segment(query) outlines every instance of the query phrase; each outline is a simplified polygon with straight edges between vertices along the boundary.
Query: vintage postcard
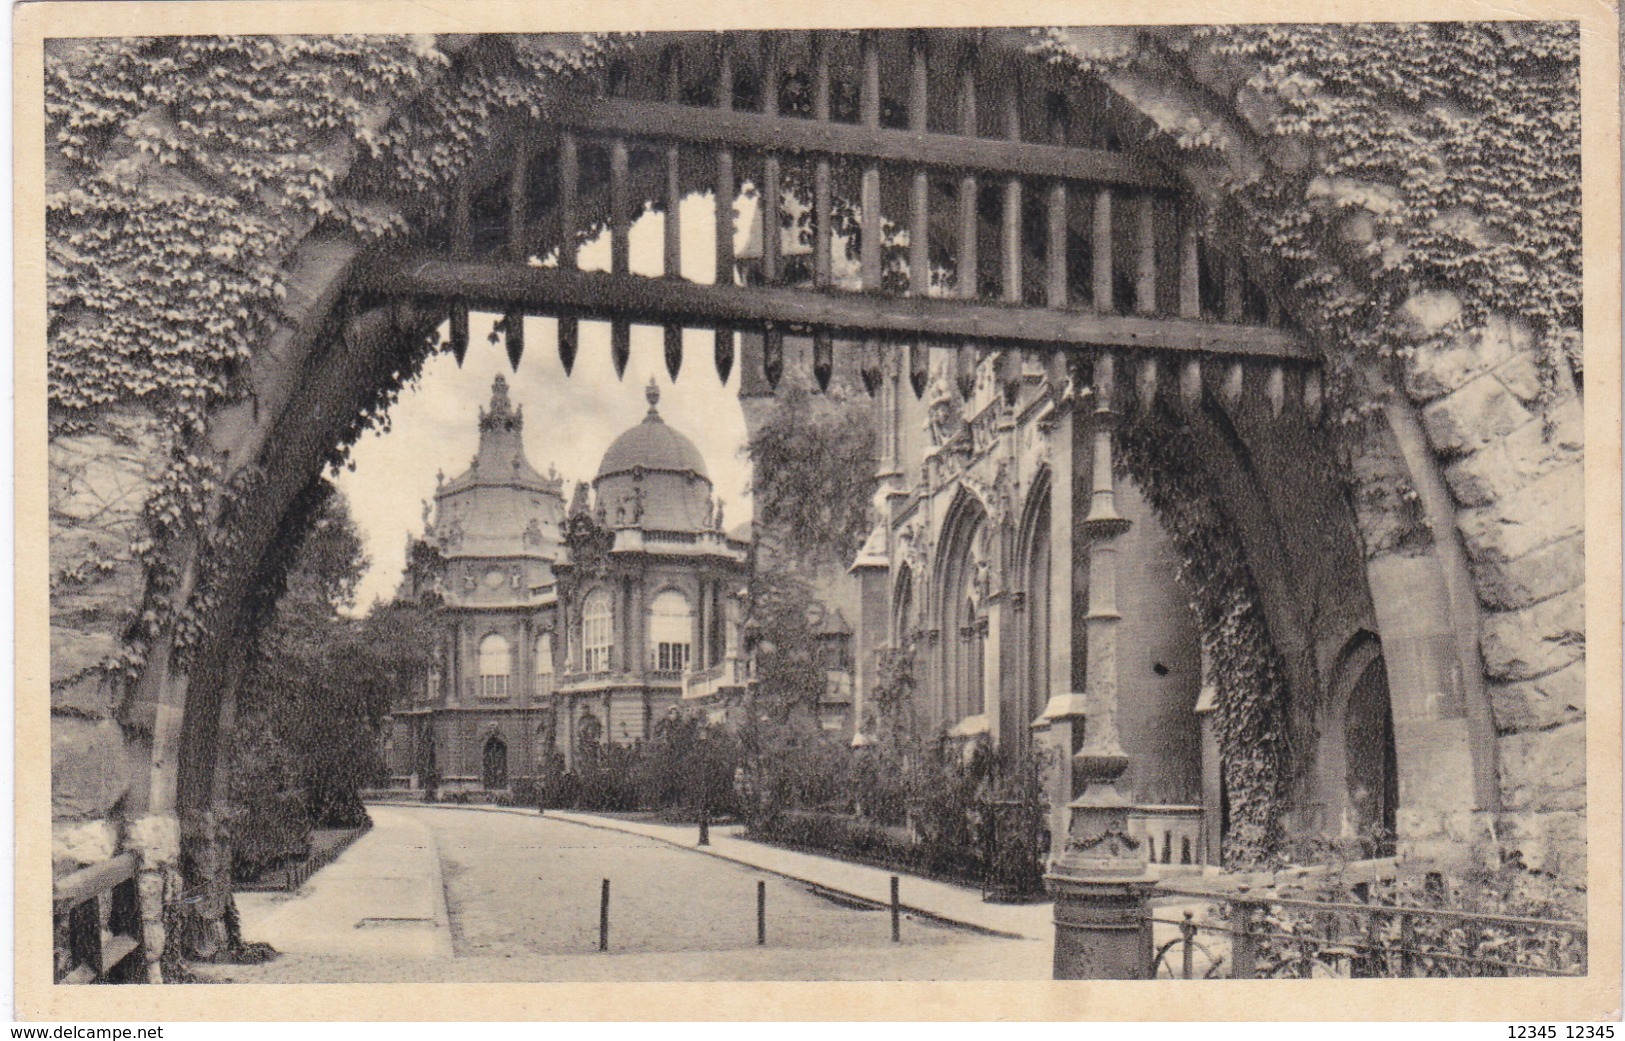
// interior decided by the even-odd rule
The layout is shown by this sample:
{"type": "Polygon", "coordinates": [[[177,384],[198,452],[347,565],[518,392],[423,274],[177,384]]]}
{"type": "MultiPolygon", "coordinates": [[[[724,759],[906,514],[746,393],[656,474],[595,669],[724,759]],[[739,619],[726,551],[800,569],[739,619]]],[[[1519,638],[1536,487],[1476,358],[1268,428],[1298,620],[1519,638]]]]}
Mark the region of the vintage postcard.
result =
{"type": "Polygon", "coordinates": [[[479,4],[35,3],[14,8],[17,298],[17,1010],[24,1019],[1612,1019],[1620,1009],[1620,180],[1616,12],[1600,4],[1248,4],[1135,11],[1101,4],[479,4]]]}

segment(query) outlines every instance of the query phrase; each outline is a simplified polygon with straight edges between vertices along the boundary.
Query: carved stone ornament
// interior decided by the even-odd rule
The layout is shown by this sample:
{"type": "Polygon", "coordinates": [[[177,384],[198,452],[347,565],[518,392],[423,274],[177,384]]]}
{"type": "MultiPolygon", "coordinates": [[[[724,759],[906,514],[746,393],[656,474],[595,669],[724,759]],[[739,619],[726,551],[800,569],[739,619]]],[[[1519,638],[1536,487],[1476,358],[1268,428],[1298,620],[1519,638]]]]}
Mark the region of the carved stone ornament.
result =
{"type": "Polygon", "coordinates": [[[1140,842],[1132,836],[1117,828],[1111,828],[1099,834],[1081,838],[1073,838],[1069,840],[1066,847],[1069,852],[1088,853],[1099,850],[1097,855],[1118,859],[1139,849],[1140,842]]]}
{"type": "Polygon", "coordinates": [[[940,370],[933,379],[927,391],[927,416],[926,429],[933,446],[943,446],[958,432],[961,421],[958,404],[946,377],[940,370]]]}

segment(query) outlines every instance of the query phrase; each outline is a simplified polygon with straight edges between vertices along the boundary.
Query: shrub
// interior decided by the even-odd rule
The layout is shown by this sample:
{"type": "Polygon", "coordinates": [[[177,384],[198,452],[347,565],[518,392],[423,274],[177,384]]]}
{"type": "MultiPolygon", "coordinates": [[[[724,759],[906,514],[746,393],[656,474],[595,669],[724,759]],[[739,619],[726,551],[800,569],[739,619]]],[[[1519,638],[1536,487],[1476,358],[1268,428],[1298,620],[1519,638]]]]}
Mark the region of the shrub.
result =
{"type": "Polygon", "coordinates": [[[977,746],[967,758],[961,746],[945,742],[919,743],[911,749],[879,744],[857,752],[825,742],[763,759],[753,780],[760,790],[751,819],[750,836],[977,885],[1007,898],[1042,892],[1045,808],[1038,782],[1038,761],[977,746]],[[819,801],[801,799],[815,792],[819,801]]]}
{"type": "MultiPolygon", "coordinates": [[[[1418,915],[1410,917],[1404,937],[1398,915],[1327,914],[1305,908],[1271,905],[1262,926],[1271,936],[1264,941],[1259,959],[1264,972],[1280,976],[1307,976],[1323,970],[1317,955],[1320,946],[1290,937],[1330,938],[1333,929],[1346,938],[1353,931],[1363,932],[1362,943],[1389,948],[1386,952],[1358,946],[1349,966],[1356,977],[1401,976],[1407,964],[1398,951],[1402,945],[1410,948],[1410,970],[1414,975],[1433,977],[1521,975],[1520,967],[1539,972],[1576,972],[1586,963],[1583,937],[1544,927],[1418,915]]],[[[1281,895],[1315,902],[1368,904],[1374,907],[1409,907],[1553,921],[1585,921],[1586,893],[1547,874],[1528,870],[1514,861],[1494,869],[1478,869],[1451,874],[1409,869],[1386,881],[1354,882],[1338,873],[1297,884],[1281,895]]]]}

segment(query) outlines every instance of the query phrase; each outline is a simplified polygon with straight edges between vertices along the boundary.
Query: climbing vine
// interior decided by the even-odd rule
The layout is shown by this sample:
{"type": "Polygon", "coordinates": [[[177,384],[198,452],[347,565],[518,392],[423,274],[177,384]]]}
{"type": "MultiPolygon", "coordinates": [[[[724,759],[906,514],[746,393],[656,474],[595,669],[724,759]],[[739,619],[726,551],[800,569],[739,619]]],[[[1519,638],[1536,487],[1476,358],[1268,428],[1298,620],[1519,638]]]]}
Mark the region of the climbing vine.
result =
{"type": "Polygon", "coordinates": [[[1298,322],[1321,342],[1331,374],[1346,378],[1356,360],[1407,359],[1499,314],[1524,320],[1539,341],[1548,396],[1564,364],[1580,375],[1581,274],[1578,26],[1569,22],[1415,23],[1357,25],[1241,25],[1141,31],[1135,45],[1089,53],[1064,30],[1052,30],[1037,49],[1084,75],[1177,75],[1197,95],[1217,94],[1243,123],[1243,131],[1183,111],[1151,109],[1158,134],[1191,153],[1223,154],[1250,131],[1266,164],[1223,185],[1230,212],[1214,215],[1229,237],[1253,256],[1270,258],[1298,322]],[[1454,296],[1460,310],[1421,344],[1401,311],[1418,293],[1443,290],[1454,296]]]}
{"type": "Polygon", "coordinates": [[[1244,867],[1260,864],[1280,848],[1282,813],[1287,804],[1289,751],[1289,692],[1285,664],[1270,635],[1264,611],[1238,535],[1205,478],[1199,458],[1185,447],[1191,440],[1186,421],[1165,404],[1151,413],[1139,413],[1119,428],[1117,468],[1133,480],[1151,504],[1179,554],[1178,580],[1188,595],[1219,694],[1215,715],[1230,816],[1224,851],[1226,865],[1244,867]]]}
{"type": "MultiPolygon", "coordinates": [[[[181,578],[173,550],[190,539],[200,542],[200,573],[176,623],[180,647],[196,643],[217,593],[210,575],[230,553],[223,519],[261,479],[254,465],[225,476],[203,440],[209,414],[248,391],[242,376],[252,354],[284,319],[292,253],[312,232],[348,235],[363,244],[414,232],[407,209],[468,168],[495,120],[513,112],[536,116],[543,99],[568,74],[591,67],[614,41],[584,37],[515,38],[507,55],[474,54],[459,62],[425,36],[247,37],[89,39],[53,45],[46,59],[48,368],[53,433],[82,427],[104,408],[135,404],[157,413],[168,432],[170,459],[145,510],[146,532],[132,548],[149,569],[149,595],[118,667],[138,667],[153,636],[172,622],[171,596],[181,578]]],[[[341,464],[354,437],[379,422],[434,343],[405,344],[394,375],[368,396],[327,461],[341,464]]]]}
{"type": "MultiPolygon", "coordinates": [[[[171,432],[170,461],[147,508],[148,533],[136,546],[161,593],[179,581],[168,550],[217,523],[259,480],[252,465],[227,478],[203,444],[207,416],[244,393],[244,366],[286,317],[289,259],[312,232],[335,232],[366,243],[435,230],[434,201],[491,146],[493,126],[545,116],[549,97],[571,78],[600,65],[626,38],[557,35],[478,38],[457,51],[420,36],[108,38],[54,44],[46,57],[48,365],[53,430],[73,428],[107,407],[134,404],[156,412],[171,432]]],[[[1578,29],[1571,23],[1499,22],[1467,24],[1244,26],[1140,30],[1112,53],[1086,52],[1065,29],[1043,35],[1033,49],[1080,76],[1155,75],[1222,103],[1261,149],[1263,167],[1224,184],[1225,206],[1213,219],[1251,256],[1270,258],[1287,308],[1319,344],[1334,381],[1368,360],[1401,365],[1422,349],[1402,312],[1420,291],[1445,290],[1461,308],[1434,336],[1452,336],[1500,313],[1524,320],[1538,337],[1549,391],[1566,364],[1579,374],[1580,283],[1578,29]]],[[[1280,783],[1282,674],[1237,547],[1186,460],[1166,457],[1168,441],[1138,423],[1125,431],[1125,463],[1174,532],[1222,680],[1237,850],[1265,849],[1275,826],[1263,807],[1280,783]]],[[[1197,159],[1235,147],[1234,127],[1148,108],[1156,132],[1197,159]]],[[[365,402],[342,441],[378,421],[432,344],[406,348],[392,377],[365,402]]],[[[165,596],[149,596],[142,632],[164,625],[165,596]]],[[[207,558],[228,554],[215,537],[207,558]]]]}
{"type": "MultiPolygon", "coordinates": [[[[1351,429],[1333,442],[1346,452],[1355,444],[1372,396],[1356,375],[1374,371],[1401,377],[1421,352],[1438,349],[1497,315],[1522,321],[1536,337],[1545,396],[1557,396],[1565,369],[1580,377],[1581,278],[1578,29],[1573,23],[1411,23],[1374,25],[1232,26],[1145,30],[1119,36],[1110,47],[1060,29],[1048,32],[1035,49],[1080,76],[1118,82],[1132,97],[1137,79],[1172,89],[1143,108],[1152,138],[1162,138],[1217,176],[1218,204],[1208,220],[1222,244],[1261,265],[1258,275],[1320,349],[1337,418],[1351,429]],[[1445,320],[1410,313],[1408,305],[1431,293],[1445,320]],[[1198,114],[1217,96],[1223,116],[1198,114]],[[1189,104],[1167,103],[1182,90],[1189,104]]],[[[1288,693],[1284,663],[1273,643],[1239,542],[1193,457],[1177,450],[1186,419],[1163,407],[1124,426],[1120,466],[1144,491],[1181,553],[1180,579],[1191,596],[1219,688],[1218,727],[1232,817],[1225,858],[1237,864],[1257,863],[1277,847],[1287,785],[1288,693]]]]}

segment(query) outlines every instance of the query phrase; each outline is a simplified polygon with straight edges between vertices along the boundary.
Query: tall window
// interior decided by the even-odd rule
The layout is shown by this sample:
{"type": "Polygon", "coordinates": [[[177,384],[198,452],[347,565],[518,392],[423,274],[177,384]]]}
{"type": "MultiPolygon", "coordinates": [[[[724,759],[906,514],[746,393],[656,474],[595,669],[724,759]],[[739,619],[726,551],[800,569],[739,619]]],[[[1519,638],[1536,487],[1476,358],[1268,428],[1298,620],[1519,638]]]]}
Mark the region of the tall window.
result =
{"type": "Polygon", "coordinates": [[[978,616],[977,603],[968,589],[961,617],[960,633],[962,641],[962,657],[960,667],[965,713],[974,716],[985,711],[984,682],[984,661],[985,639],[978,616]]]}
{"type": "Polygon", "coordinates": [[[583,668],[590,673],[607,672],[610,668],[610,653],[613,642],[611,597],[606,590],[598,589],[589,594],[583,607],[583,668]]]}
{"type": "Polygon", "coordinates": [[[543,633],[537,640],[535,651],[535,692],[537,696],[545,696],[551,694],[554,688],[553,638],[551,633],[543,633]]]}
{"type": "Polygon", "coordinates": [[[906,565],[901,570],[894,595],[894,607],[892,648],[899,650],[907,650],[911,647],[914,628],[912,591],[912,572],[906,565]]]}
{"type": "Polygon", "coordinates": [[[483,698],[506,698],[508,694],[508,682],[511,664],[510,646],[507,640],[497,633],[491,633],[481,641],[479,649],[480,693],[483,698]]]}
{"type": "Polygon", "coordinates": [[[986,522],[985,510],[972,497],[965,495],[952,507],[943,538],[941,596],[936,605],[944,631],[943,666],[945,679],[942,704],[948,721],[984,712],[983,666],[985,634],[979,612],[981,594],[977,575],[984,569],[982,537],[986,522]]]}
{"type": "Polygon", "coordinates": [[[649,639],[651,664],[655,670],[666,672],[679,672],[685,670],[690,662],[693,631],[693,617],[688,599],[677,590],[666,590],[656,596],[650,607],[649,626],[649,639]]]}

